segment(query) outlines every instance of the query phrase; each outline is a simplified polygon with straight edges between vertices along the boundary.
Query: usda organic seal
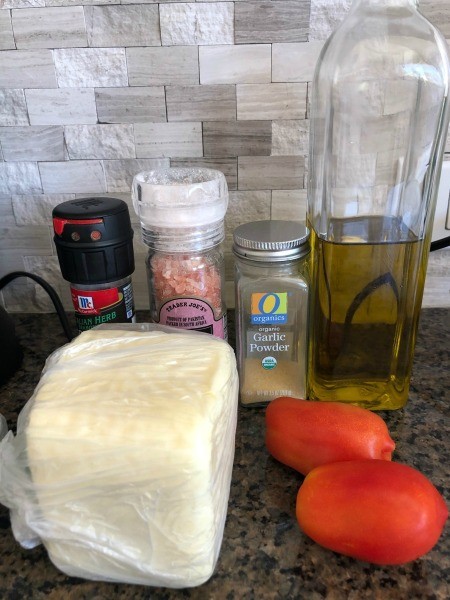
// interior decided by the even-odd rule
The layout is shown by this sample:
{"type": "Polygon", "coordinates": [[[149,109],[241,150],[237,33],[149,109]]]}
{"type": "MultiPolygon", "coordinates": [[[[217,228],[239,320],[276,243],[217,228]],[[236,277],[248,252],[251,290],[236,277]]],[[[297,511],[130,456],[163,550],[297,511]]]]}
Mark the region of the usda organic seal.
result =
{"type": "Polygon", "coordinates": [[[267,370],[269,370],[273,369],[277,366],[277,362],[276,358],[271,356],[267,356],[262,359],[261,363],[263,368],[267,370]]]}

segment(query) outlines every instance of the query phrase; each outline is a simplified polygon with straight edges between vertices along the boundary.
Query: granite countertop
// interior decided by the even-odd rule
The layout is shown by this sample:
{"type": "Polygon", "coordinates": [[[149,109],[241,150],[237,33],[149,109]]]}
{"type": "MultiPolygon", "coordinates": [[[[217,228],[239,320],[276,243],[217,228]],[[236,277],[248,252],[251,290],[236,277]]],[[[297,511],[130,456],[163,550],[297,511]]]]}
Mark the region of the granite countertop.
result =
{"type": "MultiPolygon", "coordinates": [[[[449,524],[434,549],[422,558],[404,566],[380,567],[335,554],[317,545],[300,532],[295,519],[295,498],[303,477],[268,456],[264,444],[264,408],[241,408],[239,410],[235,461],[228,515],[221,552],[215,574],[206,584],[194,589],[174,590],[87,581],[66,576],[52,565],[43,546],[30,550],[23,550],[12,536],[7,509],[0,506],[0,598],[4,600],[49,599],[99,600],[124,599],[227,599],[263,600],[287,598],[343,600],[384,599],[446,599],[450,597],[449,567],[450,563],[450,547],[449,524]]],[[[415,467],[427,475],[450,503],[450,425],[448,397],[449,337],[450,310],[446,309],[423,309],[421,316],[409,402],[403,410],[380,414],[386,421],[397,446],[394,459],[415,467]]],[[[32,394],[47,355],[64,343],[65,338],[56,315],[14,314],[14,321],[25,351],[23,366],[8,383],[0,388],[0,412],[7,418],[9,426],[14,429],[18,413],[32,394]]],[[[144,321],[147,313],[140,313],[137,320],[144,321]]]]}

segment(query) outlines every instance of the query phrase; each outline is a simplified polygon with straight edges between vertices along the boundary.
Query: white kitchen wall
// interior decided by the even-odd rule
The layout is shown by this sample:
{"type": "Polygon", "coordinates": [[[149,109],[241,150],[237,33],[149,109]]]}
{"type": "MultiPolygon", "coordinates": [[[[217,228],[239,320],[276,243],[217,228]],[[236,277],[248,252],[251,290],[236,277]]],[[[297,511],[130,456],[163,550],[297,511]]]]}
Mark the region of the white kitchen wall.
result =
{"type": "MultiPolygon", "coordinates": [[[[350,0],[252,0],[179,2],[140,0],[3,0],[0,11],[0,276],[17,269],[40,274],[56,288],[68,309],[70,305],[68,283],[62,279],[52,240],[51,208],[68,199],[92,194],[116,196],[128,201],[135,230],[136,271],[133,278],[138,309],[148,307],[144,262],[146,250],[140,241],[139,227],[130,202],[130,185],[134,173],[158,166],[202,165],[220,169],[226,175],[230,191],[226,244],[228,304],[233,302],[231,235],[233,228],[244,221],[269,218],[300,218],[304,217],[309,124],[307,111],[309,87],[317,57],[326,38],[348,9],[350,0]]],[[[45,294],[29,280],[21,279],[7,286],[0,295],[0,302],[11,311],[48,311],[54,309],[45,294]]],[[[450,306],[449,250],[431,254],[424,305],[450,306]]],[[[450,40],[450,2],[446,0],[421,0],[421,10],[450,40]]],[[[450,138],[446,156],[450,159],[450,138]]]]}

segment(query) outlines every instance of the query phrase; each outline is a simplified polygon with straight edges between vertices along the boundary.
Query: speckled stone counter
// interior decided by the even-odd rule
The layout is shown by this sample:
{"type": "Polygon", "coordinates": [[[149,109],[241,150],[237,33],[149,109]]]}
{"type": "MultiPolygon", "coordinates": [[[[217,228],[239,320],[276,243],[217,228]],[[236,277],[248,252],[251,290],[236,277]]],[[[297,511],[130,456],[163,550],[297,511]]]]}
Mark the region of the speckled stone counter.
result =
{"type": "MultiPolygon", "coordinates": [[[[379,567],[337,555],[318,546],[299,531],[295,518],[295,497],[303,477],[269,457],[264,445],[264,410],[260,408],[240,408],[236,444],[236,453],[228,515],[222,548],[215,575],[205,585],[194,589],[174,590],[86,581],[65,576],[53,566],[42,546],[29,550],[22,549],[14,539],[10,528],[8,511],[0,506],[0,600],[47,599],[51,600],[172,599],[252,599],[265,600],[285,598],[343,600],[384,599],[450,599],[450,548],[449,523],[436,547],[423,558],[400,567],[379,567]]],[[[449,466],[450,462],[449,333],[450,311],[445,309],[424,309],[422,313],[409,402],[403,410],[382,414],[396,443],[395,460],[414,466],[428,476],[450,502],[449,466]]],[[[0,391],[0,411],[7,419],[10,427],[14,429],[18,413],[32,393],[47,355],[66,341],[56,315],[34,315],[14,314],[17,332],[25,349],[25,358],[21,369],[0,391]]],[[[141,313],[137,318],[143,322],[147,313],[141,313]]]]}

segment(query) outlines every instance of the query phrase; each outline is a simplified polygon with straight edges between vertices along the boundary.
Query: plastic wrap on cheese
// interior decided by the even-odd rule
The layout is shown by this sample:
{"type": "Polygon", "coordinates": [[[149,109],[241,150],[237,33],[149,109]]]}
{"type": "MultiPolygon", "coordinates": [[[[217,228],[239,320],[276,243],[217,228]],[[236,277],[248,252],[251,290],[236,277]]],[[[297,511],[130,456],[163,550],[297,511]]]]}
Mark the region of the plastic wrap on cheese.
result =
{"type": "Polygon", "coordinates": [[[234,353],[228,343],[206,334],[174,330],[154,325],[143,324],[100,327],[83,333],[49,357],[36,390],[19,417],[16,437],[9,431],[0,444],[0,501],[10,508],[14,535],[23,546],[30,547],[42,541],[53,563],[67,574],[83,578],[179,588],[200,585],[212,575],[220,551],[229,497],[235,442],[238,384],[234,353]]]}

